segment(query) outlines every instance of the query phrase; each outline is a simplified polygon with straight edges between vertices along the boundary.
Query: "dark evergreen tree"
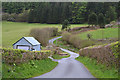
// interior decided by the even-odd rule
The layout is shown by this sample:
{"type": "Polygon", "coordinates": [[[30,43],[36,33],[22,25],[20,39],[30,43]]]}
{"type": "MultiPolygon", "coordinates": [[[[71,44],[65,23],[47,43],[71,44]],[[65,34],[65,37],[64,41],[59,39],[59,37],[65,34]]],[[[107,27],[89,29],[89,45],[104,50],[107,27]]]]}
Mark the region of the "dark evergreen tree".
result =
{"type": "MultiPolygon", "coordinates": [[[[9,13],[10,15],[14,13],[18,15],[22,13],[24,12],[22,11],[28,10],[32,10],[30,9],[34,10],[30,12],[29,15],[29,16],[33,16],[30,18],[32,18],[31,20],[29,19],[30,22],[41,23],[60,23],[60,24],[66,19],[70,21],[70,23],[83,23],[87,22],[89,14],[91,14],[91,12],[97,13],[96,14],[97,16],[100,12],[101,13],[105,14],[106,20],[108,24],[110,21],[116,20],[117,12],[119,17],[120,14],[119,7],[117,4],[119,3],[113,2],[98,2],[100,3],[96,2],[3,2],[2,5],[2,11],[5,13],[9,13]]],[[[25,21],[27,20],[22,20],[25,21]]]]}
{"type": "Polygon", "coordinates": [[[105,24],[105,18],[103,14],[101,12],[98,16],[98,26],[99,24],[100,28],[104,28],[105,24]]]}
{"type": "Polygon", "coordinates": [[[97,20],[98,22],[97,16],[93,11],[89,16],[88,20],[88,24],[94,26],[92,25],[97,25],[97,20]]]}
{"type": "Polygon", "coordinates": [[[117,17],[117,13],[115,11],[115,7],[109,6],[109,8],[106,12],[105,16],[106,18],[106,22],[109,23],[112,21],[114,21],[117,17]]]}
{"type": "Polygon", "coordinates": [[[34,21],[34,16],[33,13],[34,15],[34,10],[32,9],[31,8],[28,18],[28,23],[33,23],[34,21]]]}
{"type": "Polygon", "coordinates": [[[117,17],[120,22],[120,10],[119,12],[120,8],[120,1],[118,2],[117,13],[118,13],[117,17]]]}

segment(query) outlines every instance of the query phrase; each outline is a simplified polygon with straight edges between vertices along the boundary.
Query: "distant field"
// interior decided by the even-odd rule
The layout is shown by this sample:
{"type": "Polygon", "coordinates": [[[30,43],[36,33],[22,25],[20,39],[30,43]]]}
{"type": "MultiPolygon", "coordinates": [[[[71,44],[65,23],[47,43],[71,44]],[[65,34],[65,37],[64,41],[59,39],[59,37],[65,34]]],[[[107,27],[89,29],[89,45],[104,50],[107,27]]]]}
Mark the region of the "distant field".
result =
{"type": "MultiPolygon", "coordinates": [[[[3,21],[2,24],[2,43],[3,47],[10,47],[11,48],[13,43],[14,43],[22,37],[25,36],[29,36],[29,33],[32,28],[40,28],[51,27],[55,27],[59,29],[60,32],[61,28],[61,25],[59,24],[46,24],[32,23],[34,24],[26,23],[12,22],[3,21]]],[[[70,28],[76,27],[80,27],[87,26],[87,24],[74,24],[70,26],[72,27],[70,28]]]]}
{"type": "Polygon", "coordinates": [[[82,39],[88,39],[87,36],[87,34],[91,34],[92,35],[92,39],[100,39],[113,38],[118,38],[118,28],[104,28],[106,29],[101,29],[93,31],[94,30],[90,31],[89,31],[78,34],[81,38],[82,39]]]}

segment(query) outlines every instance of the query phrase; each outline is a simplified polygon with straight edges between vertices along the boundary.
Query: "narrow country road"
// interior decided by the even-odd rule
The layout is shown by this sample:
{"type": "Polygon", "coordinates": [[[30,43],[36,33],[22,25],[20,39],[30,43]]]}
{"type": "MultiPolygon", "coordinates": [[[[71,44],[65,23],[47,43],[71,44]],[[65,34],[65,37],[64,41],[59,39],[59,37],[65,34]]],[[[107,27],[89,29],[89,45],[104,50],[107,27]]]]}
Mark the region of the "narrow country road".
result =
{"type": "MultiPolygon", "coordinates": [[[[61,48],[60,47],[61,50],[66,52],[70,54],[70,57],[66,58],[62,58],[61,60],[56,60],[50,57],[53,61],[57,61],[59,64],[51,71],[40,76],[34,77],[35,78],[94,78],[89,71],[85,68],[83,64],[76,60],[74,59],[80,55],[78,54],[65,49],[61,48]]],[[[53,40],[54,41],[62,37],[61,35],[60,37],[59,37],[49,40],[49,43],[53,44],[53,40]]]]}

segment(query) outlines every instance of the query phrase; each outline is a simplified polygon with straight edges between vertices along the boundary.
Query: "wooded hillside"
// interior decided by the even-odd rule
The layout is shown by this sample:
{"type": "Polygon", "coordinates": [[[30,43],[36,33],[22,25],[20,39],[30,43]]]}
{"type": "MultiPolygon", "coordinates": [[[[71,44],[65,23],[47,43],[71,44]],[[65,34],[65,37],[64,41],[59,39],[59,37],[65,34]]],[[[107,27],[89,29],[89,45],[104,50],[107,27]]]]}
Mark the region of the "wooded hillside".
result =
{"type": "MultiPolygon", "coordinates": [[[[115,20],[120,14],[119,10],[120,8],[118,5],[118,3],[112,2],[71,2],[73,3],[69,2],[3,2],[2,4],[3,12],[6,13],[7,13],[3,19],[5,21],[9,14],[9,18],[11,15],[12,17],[13,18],[18,20],[12,20],[14,21],[21,22],[38,23],[54,23],[54,24],[58,23],[62,23],[65,19],[69,20],[70,23],[86,23],[88,21],[88,17],[91,12],[94,12],[97,16],[100,12],[101,13],[106,17],[106,22],[109,23],[111,21],[115,20]],[[23,21],[21,17],[25,18],[24,19],[23,21]],[[17,19],[16,17],[17,15],[17,19]]],[[[10,20],[11,18],[9,19],[7,18],[7,20],[10,20]]]]}

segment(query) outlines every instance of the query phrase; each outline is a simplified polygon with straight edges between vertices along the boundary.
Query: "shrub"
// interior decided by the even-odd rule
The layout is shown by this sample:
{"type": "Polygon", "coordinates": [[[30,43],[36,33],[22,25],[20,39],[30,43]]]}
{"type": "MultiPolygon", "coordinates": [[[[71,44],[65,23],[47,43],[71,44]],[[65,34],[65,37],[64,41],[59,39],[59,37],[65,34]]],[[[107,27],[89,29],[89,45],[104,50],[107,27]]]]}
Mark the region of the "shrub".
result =
{"type": "Polygon", "coordinates": [[[64,32],[62,35],[62,39],[65,41],[69,42],[69,39],[71,34],[68,32],[64,32]]]}
{"type": "Polygon", "coordinates": [[[48,31],[44,29],[35,28],[30,31],[30,35],[37,39],[42,45],[46,46],[50,37],[49,34],[49,32],[48,31]]]}
{"type": "Polygon", "coordinates": [[[110,24],[115,25],[116,25],[116,21],[111,21],[110,24]]]}
{"type": "Polygon", "coordinates": [[[68,43],[79,49],[85,47],[90,46],[94,44],[94,42],[90,40],[83,40],[77,35],[73,35],[68,32],[65,32],[61,35],[63,36],[62,39],[68,43]]]}
{"type": "Polygon", "coordinates": [[[89,33],[87,34],[87,38],[90,40],[92,37],[93,36],[89,33]]]}
{"type": "Polygon", "coordinates": [[[37,39],[40,43],[42,43],[43,46],[46,46],[48,43],[49,38],[57,35],[58,31],[58,28],[45,28],[41,29],[39,28],[35,28],[30,31],[30,35],[37,39]]]}
{"type": "Polygon", "coordinates": [[[64,20],[64,22],[62,24],[62,30],[66,29],[67,30],[68,29],[70,25],[68,20],[64,20]]]}

